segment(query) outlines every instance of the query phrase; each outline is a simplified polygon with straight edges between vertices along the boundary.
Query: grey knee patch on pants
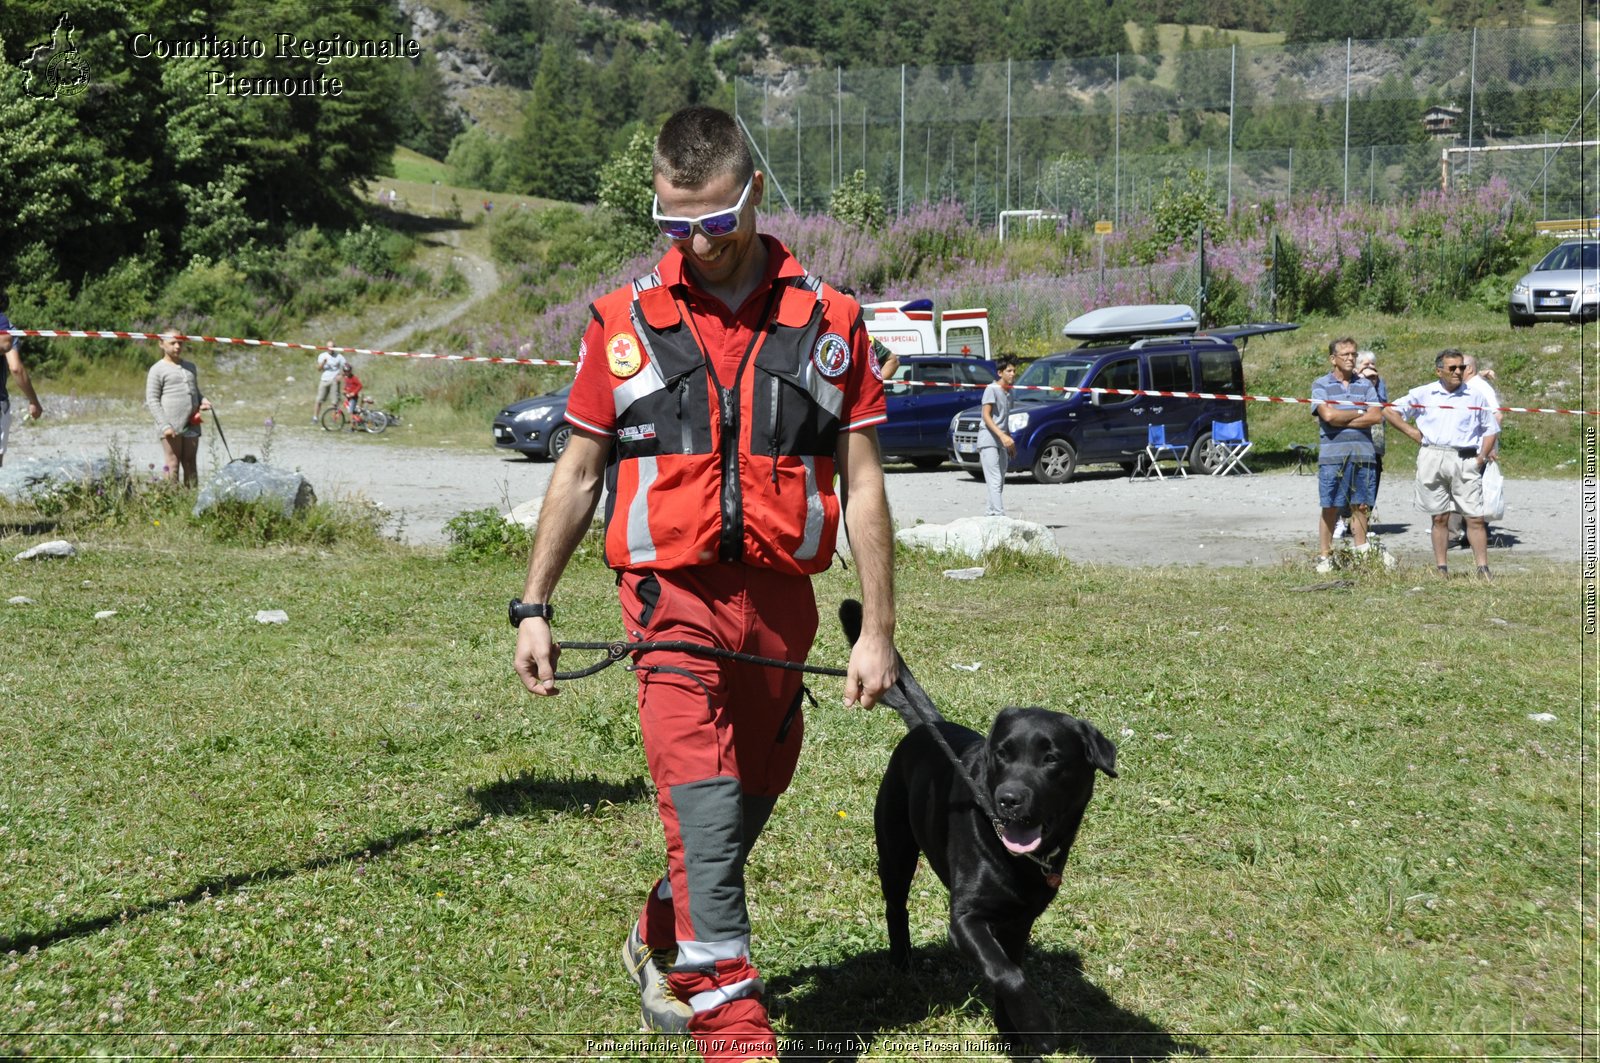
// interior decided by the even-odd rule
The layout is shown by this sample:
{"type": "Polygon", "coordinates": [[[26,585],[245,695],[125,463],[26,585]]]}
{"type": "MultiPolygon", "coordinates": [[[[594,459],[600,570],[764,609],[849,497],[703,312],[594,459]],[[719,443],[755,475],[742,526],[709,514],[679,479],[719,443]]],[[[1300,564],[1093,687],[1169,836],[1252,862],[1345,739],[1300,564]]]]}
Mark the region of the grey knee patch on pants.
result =
{"type": "Polygon", "coordinates": [[[689,909],[695,940],[706,942],[721,941],[749,934],[749,923],[743,879],[746,852],[745,801],[737,778],[718,777],[669,788],[683,846],[689,909]]]}

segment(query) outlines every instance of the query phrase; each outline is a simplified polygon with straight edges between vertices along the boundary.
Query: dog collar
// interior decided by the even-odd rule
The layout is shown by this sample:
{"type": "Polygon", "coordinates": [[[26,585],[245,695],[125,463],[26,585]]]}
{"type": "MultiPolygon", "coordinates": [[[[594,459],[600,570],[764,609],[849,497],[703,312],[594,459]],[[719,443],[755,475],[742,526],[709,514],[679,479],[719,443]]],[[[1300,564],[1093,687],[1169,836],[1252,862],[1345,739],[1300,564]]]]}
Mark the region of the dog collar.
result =
{"type": "Polygon", "coordinates": [[[1023,854],[1029,859],[1038,865],[1043,873],[1047,885],[1053,889],[1058,889],[1062,882],[1062,876],[1060,870],[1056,865],[1056,859],[1062,855],[1060,847],[1045,857],[1041,858],[1031,854],[1023,854]]]}

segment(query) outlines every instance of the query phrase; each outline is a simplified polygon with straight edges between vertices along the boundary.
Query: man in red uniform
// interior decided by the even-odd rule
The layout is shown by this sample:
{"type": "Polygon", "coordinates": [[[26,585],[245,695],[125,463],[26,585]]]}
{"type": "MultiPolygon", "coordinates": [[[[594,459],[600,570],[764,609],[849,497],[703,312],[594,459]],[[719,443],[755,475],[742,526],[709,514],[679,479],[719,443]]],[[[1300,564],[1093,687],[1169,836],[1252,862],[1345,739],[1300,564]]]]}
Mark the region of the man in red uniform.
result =
{"type": "MultiPolygon", "coordinates": [[[[566,419],[576,428],[547,488],[522,600],[512,602],[516,670],[534,695],[556,694],[550,598],[604,491],[606,561],[619,572],[622,621],[631,639],[685,641],[799,662],[808,655],[818,623],[810,576],[830,565],[842,517],[861,584],[865,623],[849,657],[844,703],[871,706],[896,678],[890,522],[875,426],[885,420],[885,401],[857,303],[807,274],[781,242],[755,232],[764,183],[730,114],[693,106],[671,116],[658,136],[653,160],[656,222],[672,244],[653,273],[597,300],[582,343],[566,419]]],[[[688,654],[636,653],[641,731],[667,842],[667,874],[653,886],[624,947],[624,961],[641,990],[646,1028],[692,1033],[703,1057],[722,1063],[777,1056],[759,976],[750,956],[743,867],[751,847],[794,772],[803,730],[799,673],[688,654]]]]}

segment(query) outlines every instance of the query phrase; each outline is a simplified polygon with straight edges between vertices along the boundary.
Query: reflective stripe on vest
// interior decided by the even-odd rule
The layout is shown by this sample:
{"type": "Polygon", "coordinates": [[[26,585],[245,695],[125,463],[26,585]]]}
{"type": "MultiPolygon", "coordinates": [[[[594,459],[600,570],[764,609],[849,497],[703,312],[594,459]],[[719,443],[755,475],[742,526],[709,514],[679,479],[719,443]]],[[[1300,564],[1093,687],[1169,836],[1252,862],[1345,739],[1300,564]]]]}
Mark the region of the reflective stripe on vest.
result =
{"type": "Polygon", "coordinates": [[[638,471],[638,484],[627,510],[626,521],[628,558],[630,564],[640,564],[656,560],[656,548],[649,526],[648,502],[651,488],[656,480],[657,470],[657,459],[648,457],[635,460],[638,471]]]}

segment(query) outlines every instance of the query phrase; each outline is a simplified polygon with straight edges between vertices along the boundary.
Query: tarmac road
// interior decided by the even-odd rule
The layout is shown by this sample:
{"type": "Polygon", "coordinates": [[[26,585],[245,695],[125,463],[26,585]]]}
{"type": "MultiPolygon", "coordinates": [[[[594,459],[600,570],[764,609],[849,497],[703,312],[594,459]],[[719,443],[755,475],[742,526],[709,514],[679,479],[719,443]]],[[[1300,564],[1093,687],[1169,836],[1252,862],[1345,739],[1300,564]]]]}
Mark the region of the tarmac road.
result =
{"type": "MultiPolygon", "coordinates": [[[[1277,565],[1287,559],[1308,562],[1314,553],[1317,510],[1316,478],[1288,473],[1136,482],[1117,473],[1088,470],[1066,485],[1046,486],[1016,476],[1004,492],[1009,515],[1049,526],[1068,557],[1076,562],[1130,566],[1194,565],[1231,566],[1277,565]]],[[[382,437],[332,435],[298,422],[274,430],[269,457],[273,464],[300,470],[324,499],[362,494],[403,518],[400,538],[415,545],[444,543],[443,522],[462,511],[491,506],[504,510],[542,494],[553,466],[492,449],[486,427],[481,451],[419,445],[401,425],[382,437]]],[[[1491,564],[1498,569],[1525,559],[1579,560],[1582,530],[1579,481],[1507,477],[1507,516],[1493,525],[1491,564]]],[[[897,524],[940,523],[983,512],[984,486],[951,465],[929,473],[894,464],[887,471],[888,495],[897,524]]],[[[109,433],[54,421],[16,426],[7,465],[33,456],[105,455],[114,444],[141,470],[160,465],[160,448],[135,407],[127,418],[139,428],[109,433]]],[[[1432,565],[1427,520],[1411,506],[1411,464],[1399,460],[1386,471],[1373,529],[1404,564],[1432,565]]],[[[261,454],[266,433],[259,425],[234,424],[226,408],[219,410],[233,455],[261,454]]],[[[228,460],[208,419],[201,451],[201,473],[228,460]]],[[[1457,550],[1451,565],[1470,572],[1470,556],[1457,550]]]]}

